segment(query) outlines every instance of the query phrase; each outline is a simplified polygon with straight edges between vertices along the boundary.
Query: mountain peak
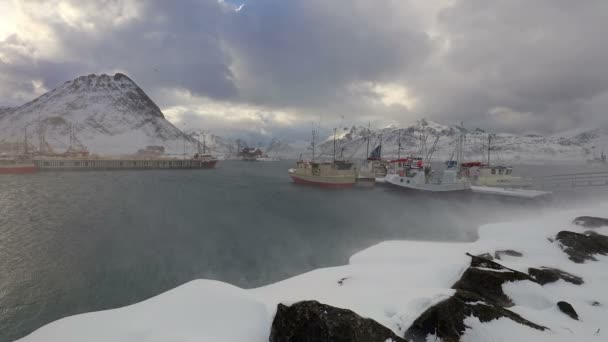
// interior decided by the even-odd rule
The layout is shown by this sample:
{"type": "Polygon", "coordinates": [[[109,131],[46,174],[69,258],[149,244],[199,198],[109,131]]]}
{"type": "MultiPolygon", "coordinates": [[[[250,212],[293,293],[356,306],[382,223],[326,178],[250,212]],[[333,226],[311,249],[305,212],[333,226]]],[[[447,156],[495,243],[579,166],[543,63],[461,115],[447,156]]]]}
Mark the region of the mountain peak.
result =
{"type": "MultiPolygon", "coordinates": [[[[143,148],[147,145],[161,145],[170,140],[184,139],[184,133],[179,130],[166,120],[161,110],[135,82],[125,74],[117,73],[113,75],[103,74],[92,74],[80,76],[19,107],[0,111],[0,141],[17,141],[23,139],[24,127],[32,125],[32,141],[37,135],[34,131],[45,130],[49,136],[47,141],[56,141],[59,149],[65,148],[61,142],[66,141],[70,131],[74,130],[83,144],[89,146],[92,152],[107,153],[128,153],[143,148]]],[[[169,151],[172,146],[166,146],[169,151]]]]}

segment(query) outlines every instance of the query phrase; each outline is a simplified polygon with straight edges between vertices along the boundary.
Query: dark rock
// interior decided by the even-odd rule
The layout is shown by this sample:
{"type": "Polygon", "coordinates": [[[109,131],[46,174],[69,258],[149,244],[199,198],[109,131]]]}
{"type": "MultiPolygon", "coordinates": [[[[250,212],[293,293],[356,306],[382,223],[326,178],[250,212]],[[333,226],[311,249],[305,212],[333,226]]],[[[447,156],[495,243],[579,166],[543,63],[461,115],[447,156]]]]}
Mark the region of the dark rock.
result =
{"type": "Polygon", "coordinates": [[[529,268],[528,271],[529,275],[536,280],[539,284],[544,285],[550,283],[555,282],[561,279],[565,281],[576,285],[580,285],[584,283],[582,278],[569,273],[558,269],[545,267],[539,268],[529,268]]]}
{"type": "Polygon", "coordinates": [[[501,256],[504,255],[515,257],[522,257],[523,255],[523,253],[513,250],[497,250],[499,251],[495,251],[495,259],[501,260],[501,256]]]}
{"type": "Polygon", "coordinates": [[[400,342],[406,340],[396,335],[389,329],[370,319],[364,318],[349,310],[334,307],[314,301],[302,301],[289,306],[279,304],[272,324],[269,342],[276,342],[371,342],[376,341],[380,342],[391,341],[400,342]]]}
{"type": "Polygon", "coordinates": [[[608,226],[608,219],[604,218],[587,216],[582,216],[575,219],[574,219],[573,223],[580,226],[588,228],[597,228],[605,226],[608,226]]]}
{"type": "Polygon", "coordinates": [[[438,341],[449,342],[453,342],[460,341],[460,337],[464,332],[467,327],[463,321],[468,317],[473,316],[478,318],[482,322],[488,322],[500,318],[508,318],[518,323],[540,330],[544,330],[548,328],[536,324],[527,320],[515,313],[491,302],[485,302],[483,297],[467,291],[457,290],[453,296],[433,306],[420,315],[408,329],[405,334],[405,337],[414,341],[426,341],[427,336],[432,334],[436,336],[438,341]]]}
{"type": "Polygon", "coordinates": [[[561,311],[575,320],[578,320],[578,315],[577,313],[572,306],[572,305],[564,301],[561,301],[557,303],[557,305],[560,310],[561,311]]]}
{"type": "Polygon", "coordinates": [[[569,259],[577,263],[582,263],[588,260],[596,261],[595,254],[608,255],[608,236],[603,235],[593,232],[586,232],[583,234],[567,231],[561,231],[557,234],[556,239],[560,244],[561,248],[569,255],[569,259]]]}
{"type": "Polygon", "coordinates": [[[472,258],[471,265],[463,274],[459,281],[454,284],[451,288],[471,292],[481,297],[498,305],[505,307],[509,307],[513,305],[512,300],[502,291],[502,285],[507,282],[528,280],[533,282],[537,282],[528,275],[524,273],[507,268],[495,262],[468,254],[472,258]]]}
{"type": "Polygon", "coordinates": [[[595,307],[600,306],[601,306],[601,303],[597,301],[594,301],[590,304],[593,306],[597,306],[595,307]]]}
{"type": "Polygon", "coordinates": [[[485,253],[477,255],[477,257],[486,259],[490,260],[494,260],[494,258],[492,254],[488,253],[485,253]]]}

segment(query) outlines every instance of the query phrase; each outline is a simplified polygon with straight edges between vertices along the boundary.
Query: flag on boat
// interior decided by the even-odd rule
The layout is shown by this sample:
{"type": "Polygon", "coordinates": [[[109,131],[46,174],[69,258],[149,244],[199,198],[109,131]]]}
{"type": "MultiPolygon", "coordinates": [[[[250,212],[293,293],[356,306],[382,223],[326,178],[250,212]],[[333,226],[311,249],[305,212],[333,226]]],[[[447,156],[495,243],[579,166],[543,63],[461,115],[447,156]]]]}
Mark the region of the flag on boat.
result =
{"type": "Polygon", "coordinates": [[[377,160],[381,159],[381,153],[382,145],[378,145],[374,150],[373,149],[370,155],[368,159],[377,160]]]}

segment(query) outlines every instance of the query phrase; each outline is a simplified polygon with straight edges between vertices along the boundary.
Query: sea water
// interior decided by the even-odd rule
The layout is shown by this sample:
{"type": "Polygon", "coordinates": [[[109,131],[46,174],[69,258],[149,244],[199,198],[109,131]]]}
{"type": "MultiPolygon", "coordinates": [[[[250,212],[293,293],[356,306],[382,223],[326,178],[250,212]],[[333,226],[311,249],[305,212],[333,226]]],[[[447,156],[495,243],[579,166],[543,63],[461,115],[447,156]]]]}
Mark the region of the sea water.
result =
{"type": "Polygon", "coordinates": [[[84,171],[78,172],[43,172],[32,175],[5,175],[0,177],[0,341],[11,341],[27,334],[47,323],[73,314],[119,307],[141,301],[196,278],[216,279],[247,288],[264,285],[317,268],[345,264],[353,253],[385,240],[408,239],[448,241],[474,240],[477,226],[483,223],[512,219],[534,214],[542,204],[531,206],[528,202],[434,196],[417,196],[381,186],[369,189],[330,190],[292,184],[286,172],[294,162],[256,162],[222,161],[215,170],[84,171]]]}

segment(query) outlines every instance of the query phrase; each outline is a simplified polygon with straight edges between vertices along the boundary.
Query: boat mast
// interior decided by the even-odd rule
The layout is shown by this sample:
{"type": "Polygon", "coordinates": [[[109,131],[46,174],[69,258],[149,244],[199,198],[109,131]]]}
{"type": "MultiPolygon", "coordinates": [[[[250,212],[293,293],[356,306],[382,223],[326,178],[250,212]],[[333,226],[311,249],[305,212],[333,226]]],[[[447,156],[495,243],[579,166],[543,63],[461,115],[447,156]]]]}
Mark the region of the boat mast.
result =
{"type": "Polygon", "coordinates": [[[396,159],[400,159],[401,143],[401,129],[399,129],[398,140],[398,158],[396,159]]]}
{"type": "Polygon", "coordinates": [[[311,143],[312,153],[312,161],[316,160],[315,159],[315,144],[316,132],[314,127],[314,123],[313,122],[312,133],[312,139],[311,143]]]}
{"type": "Polygon", "coordinates": [[[336,135],[337,129],[335,128],[334,127],[333,144],[333,160],[335,163],[336,159],[336,135]]]}
{"type": "Polygon", "coordinates": [[[382,160],[382,142],[383,136],[381,133],[379,136],[379,142],[380,148],[379,159],[382,160]]]}
{"type": "Polygon", "coordinates": [[[489,132],[488,137],[488,145],[487,156],[487,160],[488,168],[490,165],[490,158],[491,146],[492,136],[489,132]]]}
{"type": "Polygon", "coordinates": [[[458,167],[460,167],[463,159],[463,149],[464,133],[461,132],[461,135],[460,133],[458,143],[457,150],[457,163],[458,167]]]}
{"type": "Polygon", "coordinates": [[[27,155],[29,153],[28,148],[28,141],[27,130],[27,126],[25,126],[24,131],[24,154],[27,155]]]}
{"type": "Polygon", "coordinates": [[[366,160],[368,157],[369,159],[369,150],[371,134],[371,122],[368,122],[367,139],[366,160]]]}

